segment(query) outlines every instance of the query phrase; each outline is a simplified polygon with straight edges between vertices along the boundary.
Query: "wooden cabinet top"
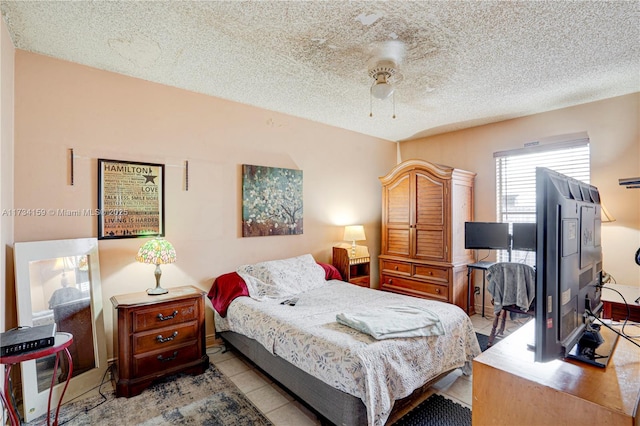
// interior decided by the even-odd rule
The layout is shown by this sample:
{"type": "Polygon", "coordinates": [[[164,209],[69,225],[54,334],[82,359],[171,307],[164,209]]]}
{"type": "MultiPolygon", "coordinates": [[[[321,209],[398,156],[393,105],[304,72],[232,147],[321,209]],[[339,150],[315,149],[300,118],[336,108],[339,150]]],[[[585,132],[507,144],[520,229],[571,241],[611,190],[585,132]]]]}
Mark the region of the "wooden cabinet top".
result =
{"type": "MultiPolygon", "coordinates": [[[[640,359],[638,348],[623,338],[619,338],[611,360],[605,369],[572,360],[556,360],[545,363],[534,363],[534,352],[528,349],[527,344],[533,342],[534,320],[531,320],[521,328],[474,359],[474,372],[478,363],[509,374],[518,379],[527,381],[533,384],[554,390],[605,408],[631,416],[640,404],[640,359]]],[[[601,332],[607,337],[614,333],[602,326],[601,332]]],[[[492,391],[499,387],[494,382],[488,386],[492,391]]]]}
{"type": "Polygon", "coordinates": [[[398,176],[404,173],[414,170],[423,170],[427,171],[433,175],[443,179],[451,179],[454,175],[472,178],[476,177],[476,173],[459,169],[456,169],[449,166],[441,165],[417,159],[410,159],[412,160],[407,160],[397,165],[386,175],[379,178],[382,183],[386,184],[390,182],[398,176]]]}
{"type": "Polygon", "coordinates": [[[168,293],[160,295],[148,295],[146,291],[113,296],[110,299],[114,307],[115,308],[137,306],[150,305],[158,303],[195,297],[202,297],[205,293],[204,291],[193,286],[180,286],[182,287],[167,288],[168,293]]]}

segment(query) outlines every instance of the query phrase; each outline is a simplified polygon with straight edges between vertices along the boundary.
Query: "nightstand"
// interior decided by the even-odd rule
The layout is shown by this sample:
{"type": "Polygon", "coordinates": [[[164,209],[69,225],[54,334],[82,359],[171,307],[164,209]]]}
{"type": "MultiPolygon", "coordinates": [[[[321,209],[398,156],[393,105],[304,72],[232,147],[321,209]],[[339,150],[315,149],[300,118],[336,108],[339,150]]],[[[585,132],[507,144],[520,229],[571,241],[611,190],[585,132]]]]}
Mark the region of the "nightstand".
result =
{"type": "Polygon", "coordinates": [[[111,301],[115,309],[114,318],[114,352],[118,357],[114,375],[116,386],[116,397],[131,397],[139,394],[156,379],[178,373],[199,374],[205,372],[209,365],[209,359],[206,354],[205,339],[204,291],[192,286],[169,288],[167,294],[153,296],[143,292],[112,296],[111,301]]]}
{"type": "Polygon", "coordinates": [[[605,284],[602,293],[601,299],[603,303],[603,318],[610,318],[617,321],[623,321],[627,316],[627,305],[623,302],[626,300],[629,310],[629,321],[640,322],[640,303],[635,301],[640,297],[640,286],[633,286],[614,284],[605,284]],[[624,296],[624,301],[621,296],[624,296]]]}
{"type": "Polygon", "coordinates": [[[364,287],[370,287],[370,258],[368,248],[364,246],[356,246],[355,256],[351,256],[351,245],[337,246],[333,247],[333,251],[332,264],[340,273],[344,281],[364,287]]]}

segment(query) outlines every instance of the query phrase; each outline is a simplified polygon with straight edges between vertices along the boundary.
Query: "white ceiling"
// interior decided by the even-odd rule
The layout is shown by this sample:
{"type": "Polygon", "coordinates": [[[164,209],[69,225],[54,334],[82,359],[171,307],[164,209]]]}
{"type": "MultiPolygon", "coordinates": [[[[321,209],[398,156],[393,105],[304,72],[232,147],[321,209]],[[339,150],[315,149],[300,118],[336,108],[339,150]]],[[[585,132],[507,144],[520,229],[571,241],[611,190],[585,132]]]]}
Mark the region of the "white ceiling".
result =
{"type": "Polygon", "coordinates": [[[34,2],[1,0],[1,11],[17,48],[139,78],[273,110],[394,141],[404,140],[541,112],[640,91],[640,1],[587,2],[579,1],[366,1],[258,2],[186,1],[34,2]],[[392,101],[373,101],[373,117],[369,117],[370,103],[367,63],[373,44],[393,39],[404,41],[407,53],[401,68],[405,79],[396,87],[396,119],[392,119],[392,101]]]}

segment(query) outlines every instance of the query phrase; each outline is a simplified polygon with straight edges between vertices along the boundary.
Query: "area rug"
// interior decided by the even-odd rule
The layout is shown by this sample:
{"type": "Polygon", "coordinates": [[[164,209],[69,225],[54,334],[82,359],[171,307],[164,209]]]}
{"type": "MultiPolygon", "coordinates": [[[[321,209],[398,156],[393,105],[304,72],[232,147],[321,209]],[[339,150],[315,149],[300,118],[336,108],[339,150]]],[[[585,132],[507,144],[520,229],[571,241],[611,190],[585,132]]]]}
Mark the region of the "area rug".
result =
{"type": "MultiPolygon", "coordinates": [[[[205,373],[195,376],[181,374],[166,378],[154,384],[137,396],[129,398],[115,398],[115,393],[107,384],[102,388],[109,388],[109,392],[104,392],[106,399],[100,396],[96,396],[66,404],[61,407],[59,418],[59,425],[120,425],[124,426],[135,425],[155,426],[170,425],[218,425],[223,426],[272,425],[231,381],[211,364],[205,373]]],[[[46,424],[46,415],[26,424],[30,426],[40,426],[46,424]]]]}
{"type": "Polygon", "coordinates": [[[482,334],[476,332],[476,336],[478,340],[480,347],[483,352],[487,349],[489,336],[482,334]]]}
{"type": "Polygon", "coordinates": [[[471,410],[438,394],[434,394],[428,398],[394,424],[395,426],[471,426],[471,410]]]}

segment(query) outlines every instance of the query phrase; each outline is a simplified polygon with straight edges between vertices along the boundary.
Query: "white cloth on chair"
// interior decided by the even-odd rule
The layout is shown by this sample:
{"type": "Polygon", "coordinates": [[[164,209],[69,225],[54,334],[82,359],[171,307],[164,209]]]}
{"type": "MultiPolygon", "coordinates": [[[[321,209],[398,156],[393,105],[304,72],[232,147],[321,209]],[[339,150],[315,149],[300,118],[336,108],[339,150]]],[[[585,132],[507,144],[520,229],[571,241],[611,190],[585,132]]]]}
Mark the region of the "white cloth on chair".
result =
{"type": "Polygon", "coordinates": [[[487,271],[488,291],[492,296],[494,305],[494,313],[497,314],[502,310],[503,306],[515,305],[524,311],[528,311],[535,297],[535,271],[531,266],[521,263],[510,263],[504,262],[492,265],[487,271]]]}

